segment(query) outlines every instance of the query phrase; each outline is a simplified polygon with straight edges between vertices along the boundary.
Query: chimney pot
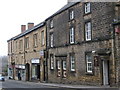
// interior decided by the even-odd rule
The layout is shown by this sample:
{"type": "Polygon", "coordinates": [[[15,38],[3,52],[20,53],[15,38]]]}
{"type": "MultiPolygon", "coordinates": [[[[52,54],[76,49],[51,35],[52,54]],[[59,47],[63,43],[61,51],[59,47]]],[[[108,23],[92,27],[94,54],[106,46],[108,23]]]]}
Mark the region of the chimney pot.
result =
{"type": "Polygon", "coordinates": [[[28,29],[32,28],[34,25],[34,23],[28,23],[28,29]]]}
{"type": "Polygon", "coordinates": [[[26,29],[26,25],[21,25],[21,33],[25,31],[26,29]]]}

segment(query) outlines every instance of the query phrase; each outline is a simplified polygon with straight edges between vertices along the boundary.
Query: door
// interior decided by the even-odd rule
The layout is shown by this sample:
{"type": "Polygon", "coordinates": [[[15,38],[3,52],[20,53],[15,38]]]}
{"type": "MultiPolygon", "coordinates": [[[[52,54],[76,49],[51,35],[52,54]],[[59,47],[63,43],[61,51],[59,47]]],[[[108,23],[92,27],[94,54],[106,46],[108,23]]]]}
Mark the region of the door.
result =
{"type": "Polygon", "coordinates": [[[30,67],[29,63],[27,63],[26,66],[26,81],[29,81],[30,79],[30,69],[29,71],[30,67]]]}
{"type": "Polygon", "coordinates": [[[106,60],[104,61],[103,62],[103,85],[108,85],[109,84],[108,71],[108,61],[106,60]]]}

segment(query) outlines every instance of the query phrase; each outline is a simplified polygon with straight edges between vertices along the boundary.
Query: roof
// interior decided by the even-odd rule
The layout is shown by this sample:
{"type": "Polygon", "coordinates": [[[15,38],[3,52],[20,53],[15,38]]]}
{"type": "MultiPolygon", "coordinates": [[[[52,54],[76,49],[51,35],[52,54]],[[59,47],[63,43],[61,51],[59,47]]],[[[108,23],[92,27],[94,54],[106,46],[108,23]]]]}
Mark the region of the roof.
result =
{"type": "Polygon", "coordinates": [[[78,3],[80,2],[70,2],[68,3],[55,13],[46,19],[46,21],[51,18],[59,14],[69,8],[73,6],[78,3]]]}
{"type": "Polygon", "coordinates": [[[43,22],[42,22],[30,29],[29,29],[22,33],[12,38],[7,41],[8,42],[11,40],[15,40],[33,31],[40,27],[41,27],[46,23],[44,22],[51,18],[57,15],[71,7],[80,2],[70,2],[68,3],[55,13],[49,17],[43,22]]]}
{"type": "Polygon", "coordinates": [[[15,40],[31,32],[36,30],[36,29],[45,25],[45,21],[43,22],[42,22],[29,29],[18,35],[12,38],[7,41],[8,42],[11,40],[15,40]]]}

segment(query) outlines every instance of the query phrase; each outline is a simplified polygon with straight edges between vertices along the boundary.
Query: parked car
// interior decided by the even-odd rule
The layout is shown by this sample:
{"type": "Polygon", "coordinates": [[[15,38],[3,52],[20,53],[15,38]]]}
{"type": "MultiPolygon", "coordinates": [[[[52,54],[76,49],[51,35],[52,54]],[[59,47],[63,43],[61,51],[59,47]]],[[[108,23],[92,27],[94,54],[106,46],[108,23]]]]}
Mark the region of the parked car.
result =
{"type": "Polygon", "coordinates": [[[0,75],[0,81],[5,81],[5,79],[3,75],[1,73],[0,75]]]}

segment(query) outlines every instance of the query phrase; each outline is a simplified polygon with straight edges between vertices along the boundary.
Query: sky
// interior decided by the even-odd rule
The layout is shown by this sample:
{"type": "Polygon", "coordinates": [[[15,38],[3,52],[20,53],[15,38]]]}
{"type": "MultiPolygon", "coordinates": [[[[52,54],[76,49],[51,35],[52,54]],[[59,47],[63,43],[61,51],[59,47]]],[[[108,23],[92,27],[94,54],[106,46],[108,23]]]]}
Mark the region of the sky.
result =
{"type": "Polygon", "coordinates": [[[45,19],[53,14],[61,8],[66,4],[67,4],[67,0],[0,0],[0,32],[1,30],[0,35],[0,56],[7,55],[8,53],[8,49],[7,40],[8,40],[13,37],[21,33],[21,25],[27,25],[28,22],[33,22],[35,26],[36,25],[45,20],[45,19]]]}

